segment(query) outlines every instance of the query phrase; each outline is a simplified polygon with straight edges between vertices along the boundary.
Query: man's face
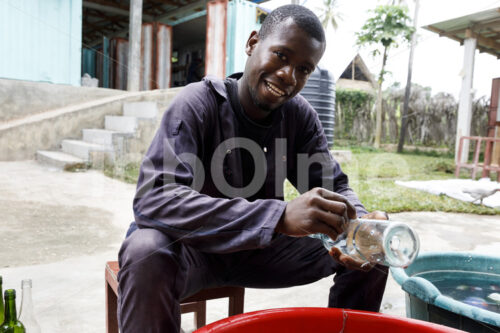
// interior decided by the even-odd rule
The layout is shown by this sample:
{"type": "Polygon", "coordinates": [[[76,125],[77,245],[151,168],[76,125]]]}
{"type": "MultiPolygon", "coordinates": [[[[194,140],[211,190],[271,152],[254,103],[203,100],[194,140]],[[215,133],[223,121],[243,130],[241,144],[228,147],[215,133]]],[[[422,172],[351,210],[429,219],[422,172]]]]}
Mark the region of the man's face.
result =
{"type": "Polygon", "coordinates": [[[313,38],[294,23],[291,18],[276,26],[276,30],[268,34],[262,41],[257,34],[252,34],[247,43],[246,51],[249,56],[245,69],[243,86],[248,88],[248,92],[243,92],[241,103],[247,112],[254,113],[267,113],[277,108],[300,92],[310,75],[314,70],[324,52],[325,44],[313,38]]]}

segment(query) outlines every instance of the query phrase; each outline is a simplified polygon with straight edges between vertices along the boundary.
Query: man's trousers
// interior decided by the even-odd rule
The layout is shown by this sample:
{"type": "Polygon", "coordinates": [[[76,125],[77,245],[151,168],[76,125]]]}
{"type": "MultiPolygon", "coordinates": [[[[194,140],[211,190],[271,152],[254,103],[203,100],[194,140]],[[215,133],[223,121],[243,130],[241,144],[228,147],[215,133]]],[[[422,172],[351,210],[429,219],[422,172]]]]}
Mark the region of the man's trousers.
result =
{"type": "Polygon", "coordinates": [[[378,311],[384,291],[387,277],[387,267],[377,266],[368,272],[364,272],[347,269],[333,260],[319,240],[306,237],[297,238],[280,234],[275,237],[269,247],[222,254],[201,252],[192,247],[183,244],[181,240],[173,240],[163,233],[154,229],[138,229],[129,235],[124,242],[119,254],[120,271],[118,277],[119,285],[118,308],[119,324],[121,333],[134,332],[180,332],[180,300],[206,288],[225,286],[236,286],[256,288],[280,288],[308,284],[328,276],[335,274],[334,283],[330,290],[328,307],[378,311]]]}

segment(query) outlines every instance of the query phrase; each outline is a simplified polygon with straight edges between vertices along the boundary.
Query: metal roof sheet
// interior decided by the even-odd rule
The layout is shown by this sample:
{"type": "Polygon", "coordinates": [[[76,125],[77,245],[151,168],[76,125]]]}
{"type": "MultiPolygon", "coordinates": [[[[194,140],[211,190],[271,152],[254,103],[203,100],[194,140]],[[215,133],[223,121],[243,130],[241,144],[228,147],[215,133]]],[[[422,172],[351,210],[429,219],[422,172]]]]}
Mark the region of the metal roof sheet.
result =
{"type": "Polygon", "coordinates": [[[480,12],[428,25],[423,27],[426,29],[457,41],[463,44],[465,38],[477,38],[477,44],[476,48],[483,52],[489,53],[500,59],[500,7],[480,12]]]}

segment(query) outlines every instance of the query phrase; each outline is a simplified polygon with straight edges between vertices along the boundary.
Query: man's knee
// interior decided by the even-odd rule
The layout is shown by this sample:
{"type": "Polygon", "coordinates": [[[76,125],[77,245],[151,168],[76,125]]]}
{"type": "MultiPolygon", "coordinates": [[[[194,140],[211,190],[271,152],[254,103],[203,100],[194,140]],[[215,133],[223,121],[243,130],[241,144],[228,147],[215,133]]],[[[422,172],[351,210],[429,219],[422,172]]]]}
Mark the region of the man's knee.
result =
{"type": "Polygon", "coordinates": [[[176,265],[177,261],[178,246],[166,234],[154,229],[138,229],[129,236],[123,243],[119,253],[120,271],[128,269],[133,265],[140,266],[148,266],[157,265],[161,266],[168,265],[176,265]]]}

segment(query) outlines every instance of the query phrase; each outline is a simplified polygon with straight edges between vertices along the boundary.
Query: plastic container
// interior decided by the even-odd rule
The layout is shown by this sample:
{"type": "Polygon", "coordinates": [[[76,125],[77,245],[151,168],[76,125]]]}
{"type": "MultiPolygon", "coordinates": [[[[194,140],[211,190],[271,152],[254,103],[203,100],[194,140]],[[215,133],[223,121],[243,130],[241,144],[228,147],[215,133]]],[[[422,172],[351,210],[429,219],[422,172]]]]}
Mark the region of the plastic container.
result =
{"type": "Polygon", "coordinates": [[[311,105],[317,113],[323,127],[328,143],[329,147],[333,145],[335,116],[335,82],[332,74],[327,70],[321,69],[317,67],[314,72],[310,75],[309,79],[300,93],[311,105]]]}
{"type": "Polygon", "coordinates": [[[352,332],[389,333],[444,332],[463,332],[451,328],[417,320],[397,317],[371,312],[330,308],[283,308],[258,311],[237,315],[215,322],[195,331],[195,333],[265,333],[269,332],[276,333],[328,333],[339,332],[348,333],[352,332]]]}
{"type": "MultiPolygon", "coordinates": [[[[418,256],[413,263],[407,269],[397,268],[391,268],[392,275],[406,293],[406,313],[408,317],[432,322],[476,333],[487,332],[500,332],[500,313],[486,310],[454,299],[444,295],[435,284],[440,285],[450,284],[458,281],[459,287],[470,288],[472,297],[473,289],[467,286],[468,281],[473,281],[479,285],[494,286],[500,286],[500,257],[496,257],[469,253],[426,253],[418,256]]],[[[475,296],[470,298],[474,300],[475,296]]]]}

